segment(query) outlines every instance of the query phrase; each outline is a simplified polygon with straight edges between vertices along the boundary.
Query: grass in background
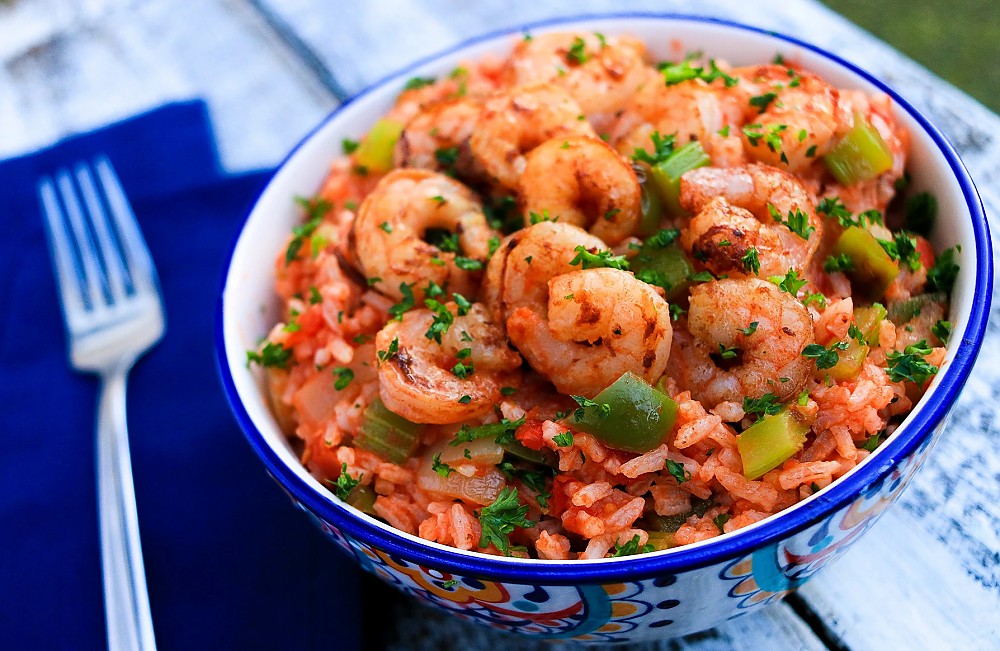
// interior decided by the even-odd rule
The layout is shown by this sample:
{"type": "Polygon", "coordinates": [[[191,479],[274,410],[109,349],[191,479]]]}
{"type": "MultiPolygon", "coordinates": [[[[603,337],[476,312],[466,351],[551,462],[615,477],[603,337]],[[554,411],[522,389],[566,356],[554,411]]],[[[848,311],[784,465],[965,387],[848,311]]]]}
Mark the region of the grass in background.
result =
{"type": "Polygon", "coordinates": [[[896,48],[965,91],[996,112],[1000,112],[1000,1],[990,0],[822,0],[827,6],[896,48]]]}

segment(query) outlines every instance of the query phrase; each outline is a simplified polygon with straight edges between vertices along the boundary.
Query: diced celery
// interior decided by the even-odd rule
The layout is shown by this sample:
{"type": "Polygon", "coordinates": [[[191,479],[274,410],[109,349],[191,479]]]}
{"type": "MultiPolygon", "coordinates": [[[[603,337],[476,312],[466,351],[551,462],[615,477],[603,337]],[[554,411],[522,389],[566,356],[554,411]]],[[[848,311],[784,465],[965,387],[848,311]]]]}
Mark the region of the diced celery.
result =
{"type": "Polygon", "coordinates": [[[674,538],[674,534],[672,533],[653,531],[648,531],[648,544],[652,545],[654,551],[659,551],[678,546],[674,538]]]}
{"type": "Polygon", "coordinates": [[[899,273],[898,264],[891,259],[872,234],[863,228],[857,227],[849,227],[842,232],[835,244],[833,250],[835,254],[847,254],[855,267],[848,274],[855,283],[855,289],[874,298],[880,297],[899,273]]]}
{"type": "Polygon", "coordinates": [[[403,129],[403,125],[393,120],[384,118],[376,122],[356,150],[354,160],[357,165],[375,173],[384,173],[392,169],[394,149],[403,129]]]}
{"type": "Polygon", "coordinates": [[[639,453],[649,452],[662,444],[672,429],[677,415],[677,404],[672,398],[658,391],[630,372],[626,372],[617,380],[597,395],[589,406],[582,407],[574,417],[573,427],[593,435],[604,443],[614,448],[639,453]]]}
{"type": "Polygon", "coordinates": [[[879,133],[862,115],[856,113],[854,127],[823,157],[827,167],[840,184],[849,185],[870,179],[892,168],[893,160],[891,152],[879,133]]]}
{"type": "Polygon", "coordinates": [[[370,515],[376,515],[373,508],[376,497],[375,491],[371,486],[361,485],[357,485],[352,489],[345,502],[361,511],[370,515]]]}
{"type": "Polygon", "coordinates": [[[887,314],[889,319],[897,325],[905,324],[921,314],[923,309],[932,303],[943,303],[946,299],[945,295],[941,293],[935,293],[931,294],[920,294],[900,301],[896,301],[889,304],[887,314]]]}
{"type": "Polygon", "coordinates": [[[881,303],[875,303],[870,306],[854,308],[854,322],[857,328],[862,332],[866,344],[870,346],[878,346],[880,324],[887,317],[887,310],[881,303]]]}
{"type": "Polygon", "coordinates": [[[658,190],[654,188],[650,179],[651,169],[646,163],[634,163],[633,167],[640,182],[641,192],[641,217],[639,226],[636,233],[641,236],[648,236],[658,231],[661,225],[664,214],[664,206],[658,190]]]}
{"type": "Polygon", "coordinates": [[[665,208],[671,214],[680,214],[684,212],[679,203],[680,179],[683,174],[694,169],[711,165],[711,160],[698,141],[693,141],[675,150],[665,159],[651,168],[650,173],[650,180],[659,193],[665,208]]]}
{"type": "Polygon", "coordinates": [[[668,302],[673,302],[686,295],[690,284],[689,276],[695,272],[685,253],[677,244],[671,244],[664,247],[655,247],[644,244],[637,255],[630,259],[630,266],[638,279],[653,285],[661,287],[665,290],[665,297],[668,302]]]}
{"type": "Polygon", "coordinates": [[[869,346],[858,342],[854,339],[850,339],[846,350],[840,351],[837,363],[831,368],[820,372],[828,375],[836,381],[840,381],[852,379],[858,375],[869,352],[869,346]]]}
{"type": "Polygon", "coordinates": [[[743,462],[744,476],[749,480],[757,479],[767,472],[775,468],[800,450],[804,445],[809,426],[799,420],[795,414],[786,407],[777,414],[764,417],[741,433],[738,438],[738,448],[743,462]]]}
{"type": "Polygon", "coordinates": [[[368,406],[363,415],[360,430],[354,441],[355,446],[369,451],[390,462],[399,464],[411,457],[419,442],[419,435],[423,426],[411,422],[392,412],[383,403],[377,396],[368,406]]]}

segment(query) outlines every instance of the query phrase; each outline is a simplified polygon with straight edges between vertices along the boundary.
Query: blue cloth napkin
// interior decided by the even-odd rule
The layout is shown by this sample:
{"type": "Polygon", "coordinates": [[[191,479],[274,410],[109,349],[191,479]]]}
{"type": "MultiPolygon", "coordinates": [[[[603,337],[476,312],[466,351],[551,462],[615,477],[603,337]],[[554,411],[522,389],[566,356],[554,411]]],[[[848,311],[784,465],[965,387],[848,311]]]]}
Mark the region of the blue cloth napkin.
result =
{"type": "Polygon", "coordinates": [[[0,162],[0,211],[5,232],[0,242],[0,646],[9,649],[104,649],[105,639],[96,503],[94,437],[97,380],[69,370],[62,322],[35,187],[38,176],[102,152],[109,156],[133,205],[159,273],[167,314],[166,337],[133,369],[128,388],[128,416],[141,534],[154,624],[160,649],[351,649],[360,648],[358,572],[300,513],[266,474],[231,417],[215,372],[213,349],[214,310],[225,256],[250,204],[269,177],[269,171],[228,176],[220,169],[205,105],[200,101],[169,105],[121,123],[69,139],[36,154],[0,162]]]}

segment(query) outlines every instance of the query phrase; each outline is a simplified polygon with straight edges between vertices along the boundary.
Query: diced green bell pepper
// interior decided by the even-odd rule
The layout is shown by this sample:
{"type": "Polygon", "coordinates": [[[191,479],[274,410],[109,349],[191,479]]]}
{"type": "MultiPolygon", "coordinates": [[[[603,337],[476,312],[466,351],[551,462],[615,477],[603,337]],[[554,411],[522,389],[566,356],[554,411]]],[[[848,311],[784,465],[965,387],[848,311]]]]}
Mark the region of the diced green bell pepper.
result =
{"type": "Polygon", "coordinates": [[[838,182],[844,185],[851,185],[855,183],[868,180],[892,168],[893,160],[891,152],[879,133],[861,114],[855,113],[854,126],[823,158],[828,169],[838,182]]]}
{"type": "Polygon", "coordinates": [[[591,434],[604,443],[614,448],[639,453],[645,453],[661,445],[672,430],[677,414],[677,404],[671,397],[657,390],[629,371],[593,398],[591,406],[581,407],[574,416],[573,428],[591,434]]]}
{"type": "Polygon", "coordinates": [[[354,160],[357,165],[375,173],[384,173],[392,169],[394,149],[403,129],[403,124],[390,119],[383,118],[376,122],[356,150],[354,160]]]}
{"type": "Polygon", "coordinates": [[[691,509],[687,512],[682,514],[667,516],[662,516],[655,513],[648,513],[642,518],[640,526],[650,532],[674,533],[693,515],[701,517],[714,505],[714,501],[710,498],[706,499],[693,498],[691,501],[691,509]]]}
{"type": "Polygon", "coordinates": [[[871,233],[863,228],[853,226],[844,230],[836,241],[833,250],[835,254],[847,254],[855,266],[848,274],[855,283],[855,289],[874,298],[880,297],[899,273],[899,266],[885,251],[871,233]]]}
{"type": "Polygon", "coordinates": [[[683,174],[694,169],[711,165],[711,160],[698,141],[693,141],[673,151],[668,157],[651,168],[650,173],[650,181],[659,193],[664,206],[668,213],[678,215],[684,212],[679,203],[680,179],[683,174]]]}
{"type": "Polygon", "coordinates": [[[749,480],[756,479],[778,466],[803,448],[810,427],[798,419],[794,412],[785,407],[777,414],[764,417],[742,432],[738,438],[738,448],[743,462],[744,476],[749,480]]]}
{"type": "Polygon", "coordinates": [[[887,310],[881,303],[875,303],[869,306],[855,308],[854,313],[854,322],[856,327],[861,331],[868,346],[874,346],[878,345],[880,324],[887,317],[887,310]]]}
{"type": "Polygon", "coordinates": [[[662,247],[655,247],[644,244],[637,255],[630,259],[630,267],[638,279],[663,288],[666,292],[665,297],[668,302],[674,302],[686,295],[691,283],[688,277],[695,272],[682,248],[675,243],[662,247]]]}
{"type": "Polygon", "coordinates": [[[422,430],[422,425],[415,424],[392,412],[384,404],[377,396],[368,406],[363,414],[360,430],[354,441],[355,446],[369,451],[388,461],[398,464],[402,463],[412,456],[419,442],[419,435],[422,430]]]}

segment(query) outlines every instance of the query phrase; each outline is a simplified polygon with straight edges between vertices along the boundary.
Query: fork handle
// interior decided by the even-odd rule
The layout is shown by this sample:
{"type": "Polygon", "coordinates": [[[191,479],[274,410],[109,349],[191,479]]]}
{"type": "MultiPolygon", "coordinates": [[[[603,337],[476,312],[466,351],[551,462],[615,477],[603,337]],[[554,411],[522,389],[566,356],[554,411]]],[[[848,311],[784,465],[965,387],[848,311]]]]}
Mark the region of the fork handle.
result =
{"type": "Polygon", "coordinates": [[[96,445],[99,519],[101,542],[101,552],[108,646],[112,651],[125,650],[155,651],[155,642],[141,549],[127,431],[125,403],[127,368],[107,373],[103,378],[98,414],[96,445]]]}

